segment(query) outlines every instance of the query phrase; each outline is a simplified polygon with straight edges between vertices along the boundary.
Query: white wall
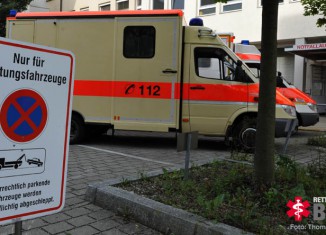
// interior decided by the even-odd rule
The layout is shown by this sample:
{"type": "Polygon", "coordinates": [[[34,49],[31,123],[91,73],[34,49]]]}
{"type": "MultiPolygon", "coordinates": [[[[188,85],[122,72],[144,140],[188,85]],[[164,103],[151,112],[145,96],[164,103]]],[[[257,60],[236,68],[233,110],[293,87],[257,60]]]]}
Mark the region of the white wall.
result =
{"type": "MultiPolygon", "coordinates": [[[[259,6],[259,0],[243,0],[242,5],[242,10],[225,13],[221,12],[221,3],[216,4],[216,14],[208,16],[204,16],[200,17],[204,20],[205,25],[214,29],[218,32],[234,32],[236,38],[236,42],[239,42],[243,39],[248,39],[253,42],[259,42],[261,39],[261,21],[262,7],[259,6]]],[[[279,15],[278,36],[278,40],[283,40],[306,37],[325,36],[325,29],[316,27],[316,21],[318,17],[303,16],[303,7],[300,2],[290,2],[290,0],[284,0],[284,3],[279,5],[279,15]]],[[[186,3],[185,16],[188,22],[190,18],[198,16],[199,0],[195,1],[190,1],[186,3]]]]}
{"type": "MultiPolygon", "coordinates": [[[[259,6],[260,0],[243,0],[242,5],[242,10],[225,13],[221,12],[221,3],[216,3],[216,14],[208,16],[204,16],[200,17],[204,20],[205,25],[219,32],[234,32],[236,38],[236,42],[240,42],[243,39],[248,39],[253,42],[260,42],[261,38],[261,21],[262,7],[259,6]]],[[[316,21],[318,17],[303,16],[303,7],[300,2],[291,2],[291,0],[284,0],[284,3],[279,5],[279,16],[278,39],[281,40],[310,37],[323,36],[325,35],[325,29],[316,27],[316,21]]],[[[116,10],[116,0],[62,0],[64,12],[73,10],[78,11],[82,8],[89,7],[90,12],[99,10],[99,4],[104,3],[111,3],[111,10],[116,10]]],[[[185,6],[184,13],[186,22],[189,22],[190,19],[198,16],[198,12],[200,0],[185,0],[185,6]]],[[[53,0],[46,3],[50,10],[59,10],[59,4],[60,0],[53,0]]],[[[152,9],[152,0],[142,0],[142,10],[152,9]]],[[[132,10],[136,9],[136,0],[129,0],[129,9],[132,10]]],[[[171,8],[171,0],[164,0],[166,9],[171,8]]],[[[45,2],[45,0],[34,0],[31,5],[35,3],[42,4],[39,2],[45,2]]]]}
{"type": "Polygon", "coordinates": [[[34,12],[45,12],[49,11],[49,7],[47,5],[45,0],[33,0],[30,4],[27,9],[27,11],[34,12]]]}

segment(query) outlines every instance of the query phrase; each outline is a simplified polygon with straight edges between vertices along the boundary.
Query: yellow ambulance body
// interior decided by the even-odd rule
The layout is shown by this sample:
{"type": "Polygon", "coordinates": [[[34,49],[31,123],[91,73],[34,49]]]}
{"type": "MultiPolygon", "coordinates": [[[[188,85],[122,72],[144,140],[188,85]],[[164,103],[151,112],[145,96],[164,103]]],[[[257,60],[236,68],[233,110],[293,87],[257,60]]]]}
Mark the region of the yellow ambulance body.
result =
{"type": "MultiPolygon", "coordinates": [[[[258,81],[248,68],[239,61],[237,57],[212,30],[203,26],[194,20],[191,26],[183,26],[183,11],[171,10],[155,11],[65,12],[20,13],[7,19],[7,37],[13,39],[69,50],[75,54],[76,60],[71,139],[71,143],[79,143],[89,129],[103,132],[109,129],[166,132],[185,132],[196,131],[204,135],[230,137],[242,147],[251,148],[254,142],[248,138],[254,136],[258,106],[258,81]]],[[[277,92],[276,105],[276,137],[285,136],[290,130],[290,121],[296,119],[294,104],[277,92]]]]}

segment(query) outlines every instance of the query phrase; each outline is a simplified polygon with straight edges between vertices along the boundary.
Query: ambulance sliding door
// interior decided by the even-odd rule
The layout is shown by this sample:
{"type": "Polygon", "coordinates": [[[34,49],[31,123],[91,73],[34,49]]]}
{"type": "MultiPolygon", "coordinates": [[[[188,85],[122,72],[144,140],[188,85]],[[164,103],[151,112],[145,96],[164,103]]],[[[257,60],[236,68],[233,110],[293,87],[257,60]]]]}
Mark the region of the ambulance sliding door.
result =
{"type": "Polygon", "coordinates": [[[172,128],[178,128],[179,109],[178,88],[178,84],[180,81],[180,49],[181,22],[178,17],[148,17],[144,18],[131,17],[127,18],[117,18],[116,27],[115,67],[114,76],[112,116],[115,129],[119,129],[153,131],[161,131],[165,132],[172,128]]]}

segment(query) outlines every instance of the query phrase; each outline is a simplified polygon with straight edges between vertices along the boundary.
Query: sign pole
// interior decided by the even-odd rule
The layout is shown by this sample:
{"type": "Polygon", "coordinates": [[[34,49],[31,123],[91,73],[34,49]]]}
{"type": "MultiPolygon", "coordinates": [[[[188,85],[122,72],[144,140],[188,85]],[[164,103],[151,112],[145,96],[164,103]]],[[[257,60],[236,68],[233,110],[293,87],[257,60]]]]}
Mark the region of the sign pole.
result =
{"type": "Polygon", "coordinates": [[[289,140],[291,136],[293,129],[294,131],[295,125],[295,120],[292,120],[290,124],[290,130],[287,135],[283,150],[283,155],[287,154],[286,153],[287,148],[289,140]]]}
{"type": "Polygon", "coordinates": [[[187,133],[187,144],[185,160],[185,167],[184,180],[188,180],[189,176],[189,169],[190,155],[191,143],[192,133],[187,133]]]}
{"type": "Polygon", "coordinates": [[[189,174],[190,154],[190,150],[192,149],[196,149],[198,146],[198,132],[190,132],[186,133],[181,133],[177,135],[177,151],[186,151],[185,160],[184,176],[184,180],[188,180],[189,174]]]}
{"type": "Polygon", "coordinates": [[[17,221],[19,222],[15,222],[15,233],[13,234],[18,235],[22,235],[22,221],[17,221]]]}

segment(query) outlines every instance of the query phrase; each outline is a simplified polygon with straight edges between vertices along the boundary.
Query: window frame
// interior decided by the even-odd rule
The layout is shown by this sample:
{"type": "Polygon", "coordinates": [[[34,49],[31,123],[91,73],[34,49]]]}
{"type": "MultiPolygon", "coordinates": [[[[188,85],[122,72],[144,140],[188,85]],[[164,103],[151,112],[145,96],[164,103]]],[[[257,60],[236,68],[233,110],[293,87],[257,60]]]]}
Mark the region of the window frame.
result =
{"type": "MultiPolygon", "coordinates": [[[[194,54],[195,72],[198,78],[206,79],[218,81],[226,81],[241,82],[234,79],[236,67],[236,62],[223,48],[217,47],[201,47],[199,46],[194,48],[194,54]],[[203,59],[205,58],[210,59],[209,66],[201,66],[201,68],[210,68],[215,64],[216,66],[216,63],[212,63],[212,59],[217,60],[218,64],[218,74],[219,76],[217,78],[213,77],[204,76],[204,74],[200,72],[199,59],[203,59]],[[219,56],[213,57],[204,57],[199,55],[201,52],[202,54],[204,50],[211,50],[211,51],[215,50],[219,50],[224,54],[223,58],[218,57],[219,56]],[[228,63],[232,66],[234,70],[233,71],[226,65],[226,61],[225,63],[222,59],[225,58],[228,63]],[[229,59],[233,61],[230,63],[229,59]]],[[[208,56],[211,52],[207,54],[208,56]]]]}
{"type": "Polygon", "coordinates": [[[172,9],[180,9],[184,10],[185,6],[185,1],[187,0],[180,0],[183,1],[183,8],[174,8],[173,4],[176,3],[174,2],[178,0],[170,0],[171,8],[172,9]]]}
{"type": "Polygon", "coordinates": [[[102,3],[98,5],[99,11],[111,11],[111,3],[109,2],[104,2],[106,3],[102,3]],[[110,6],[110,9],[108,10],[103,10],[100,8],[105,7],[107,6],[110,6]]]}
{"type": "Polygon", "coordinates": [[[89,7],[83,7],[78,10],[80,11],[89,11],[89,7]]]}
{"type": "Polygon", "coordinates": [[[135,2],[136,6],[136,10],[141,10],[142,8],[142,0],[136,0],[135,2]]]}
{"type": "MultiPolygon", "coordinates": [[[[155,57],[156,47],[156,29],[154,26],[150,25],[130,25],[132,26],[127,26],[124,28],[123,35],[123,49],[122,47],[123,52],[123,56],[128,59],[150,59],[155,57]],[[126,48],[129,46],[126,46],[126,41],[127,43],[126,36],[126,30],[130,29],[128,28],[149,28],[153,30],[153,36],[151,40],[152,40],[152,54],[144,56],[136,55],[132,55],[128,54],[126,48]]],[[[141,48],[134,51],[138,52],[142,50],[142,48],[141,48]]],[[[134,36],[133,38],[135,38],[134,36]]]]}
{"type": "Polygon", "coordinates": [[[241,0],[231,0],[230,2],[224,3],[221,4],[221,13],[227,13],[231,12],[242,11],[242,9],[243,5],[242,7],[243,1],[241,0]],[[227,6],[238,5],[236,4],[241,4],[241,8],[237,9],[229,10],[225,10],[224,7],[227,6]]]}
{"type": "Polygon", "coordinates": [[[203,16],[216,15],[217,4],[216,3],[210,4],[202,5],[202,1],[201,3],[202,0],[201,0],[197,3],[199,4],[198,9],[198,16],[203,16]],[[214,12],[210,13],[204,13],[202,12],[208,9],[214,9],[214,12]]]}
{"type": "Polygon", "coordinates": [[[152,0],[151,4],[152,2],[152,9],[155,10],[161,10],[165,9],[165,1],[163,0],[163,8],[154,8],[154,2],[159,0],[152,0]]]}
{"type": "Polygon", "coordinates": [[[116,10],[129,10],[130,6],[129,0],[117,0],[116,3],[116,10]],[[119,4],[123,3],[126,2],[128,3],[128,7],[127,8],[119,9],[119,4]]]}

